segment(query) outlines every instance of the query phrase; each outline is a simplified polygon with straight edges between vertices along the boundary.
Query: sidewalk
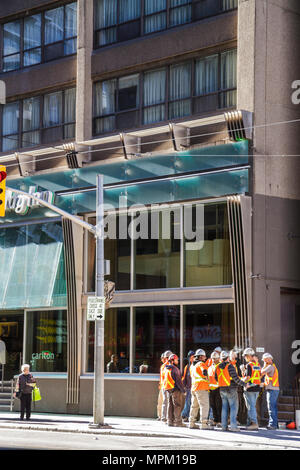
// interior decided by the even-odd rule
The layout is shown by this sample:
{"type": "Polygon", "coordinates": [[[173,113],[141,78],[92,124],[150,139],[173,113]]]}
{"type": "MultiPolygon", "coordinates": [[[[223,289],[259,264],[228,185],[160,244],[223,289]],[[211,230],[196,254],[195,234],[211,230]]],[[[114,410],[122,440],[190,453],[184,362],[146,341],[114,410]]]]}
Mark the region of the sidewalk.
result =
{"type": "Polygon", "coordinates": [[[92,423],[92,416],[33,413],[30,421],[19,421],[19,413],[2,412],[0,415],[0,430],[5,429],[23,429],[58,432],[85,433],[100,435],[108,435],[150,437],[179,438],[200,438],[218,441],[227,442],[235,441],[244,444],[256,446],[268,444],[274,446],[274,449],[279,446],[291,447],[300,449],[300,431],[284,430],[269,431],[264,428],[260,428],[259,431],[247,431],[242,428],[240,433],[223,432],[220,430],[193,430],[186,428],[169,427],[163,423],[152,419],[128,417],[105,417],[105,426],[101,428],[89,428],[89,423],[92,423]]]}

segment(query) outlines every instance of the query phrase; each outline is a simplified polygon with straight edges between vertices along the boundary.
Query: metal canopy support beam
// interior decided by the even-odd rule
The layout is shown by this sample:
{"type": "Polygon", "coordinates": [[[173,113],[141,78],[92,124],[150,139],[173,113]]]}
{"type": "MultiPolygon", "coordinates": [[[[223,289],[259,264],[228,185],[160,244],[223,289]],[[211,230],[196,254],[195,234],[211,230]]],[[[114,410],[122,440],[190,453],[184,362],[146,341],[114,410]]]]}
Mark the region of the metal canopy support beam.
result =
{"type": "Polygon", "coordinates": [[[133,135],[124,133],[120,133],[120,139],[122,146],[125,160],[129,158],[128,157],[132,156],[136,156],[140,154],[141,152],[141,137],[140,137],[133,135]]]}
{"type": "Polygon", "coordinates": [[[173,123],[169,123],[169,127],[170,129],[173,146],[175,151],[178,151],[187,149],[190,145],[190,128],[182,125],[173,123]]]}

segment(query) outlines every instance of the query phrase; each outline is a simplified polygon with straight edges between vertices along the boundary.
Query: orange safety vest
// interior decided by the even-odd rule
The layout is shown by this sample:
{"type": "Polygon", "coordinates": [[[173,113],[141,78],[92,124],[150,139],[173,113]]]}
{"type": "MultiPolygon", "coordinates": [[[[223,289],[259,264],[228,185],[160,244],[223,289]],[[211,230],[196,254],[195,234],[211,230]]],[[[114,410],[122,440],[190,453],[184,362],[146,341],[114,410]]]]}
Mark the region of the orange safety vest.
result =
{"type": "Polygon", "coordinates": [[[160,368],[160,377],[159,386],[159,390],[162,389],[163,381],[163,377],[164,371],[166,364],[167,363],[163,363],[160,368]]]}
{"type": "Polygon", "coordinates": [[[267,374],[265,375],[265,379],[264,383],[265,385],[269,385],[270,383],[271,382],[274,387],[279,387],[279,375],[278,370],[275,364],[274,363],[272,364],[275,369],[274,375],[272,377],[267,374]]]}
{"type": "Polygon", "coordinates": [[[208,369],[213,363],[213,359],[212,358],[208,358],[205,363],[205,365],[208,369]]]}
{"type": "Polygon", "coordinates": [[[256,385],[260,385],[261,381],[261,368],[258,362],[249,362],[248,364],[250,365],[251,369],[251,376],[249,380],[246,382],[250,383],[249,382],[256,385]]]}
{"type": "Polygon", "coordinates": [[[229,362],[235,367],[237,374],[238,374],[237,364],[236,366],[237,362],[238,361],[234,360],[229,362]]]}
{"type": "Polygon", "coordinates": [[[187,373],[187,370],[189,366],[190,365],[186,365],[184,369],[184,372],[182,377],[182,381],[184,381],[185,378],[187,373]]]}
{"type": "Polygon", "coordinates": [[[191,390],[193,391],[204,390],[208,390],[209,388],[209,381],[207,377],[203,375],[203,370],[207,369],[204,362],[199,362],[195,365],[190,366],[191,380],[191,390]]]}
{"type": "Polygon", "coordinates": [[[170,390],[174,389],[175,382],[171,375],[172,369],[166,368],[166,366],[163,372],[163,378],[162,389],[165,390],[170,390]]]}
{"type": "Polygon", "coordinates": [[[224,369],[219,368],[220,364],[217,365],[216,370],[218,381],[218,385],[221,387],[229,387],[231,383],[231,379],[232,381],[230,374],[228,370],[230,363],[226,364],[226,365],[224,369]]]}
{"type": "Polygon", "coordinates": [[[219,385],[215,378],[215,371],[218,364],[212,364],[208,369],[209,386],[209,390],[214,390],[218,388],[219,386],[219,385]]]}

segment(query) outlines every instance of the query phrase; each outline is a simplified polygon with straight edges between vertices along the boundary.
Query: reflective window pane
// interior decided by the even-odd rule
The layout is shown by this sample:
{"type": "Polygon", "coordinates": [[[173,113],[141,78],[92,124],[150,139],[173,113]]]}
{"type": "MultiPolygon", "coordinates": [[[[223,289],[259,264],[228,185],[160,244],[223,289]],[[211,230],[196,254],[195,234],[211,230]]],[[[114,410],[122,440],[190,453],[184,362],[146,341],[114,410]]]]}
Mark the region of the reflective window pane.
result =
{"type": "Polygon", "coordinates": [[[52,310],[50,311],[39,311],[27,312],[26,356],[26,360],[30,365],[31,372],[67,372],[67,310],[52,310]]]}
{"type": "Polygon", "coordinates": [[[24,50],[36,48],[40,46],[41,46],[41,16],[39,13],[38,15],[34,15],[24,19],[24,50]]]}
{"type": "Polygon", "coordinates": [[[20,66],[20,54],[17,54],[9,56],[3,58],[3,71],[6,72],[18,69],[20,66]]]}
{"type": "MultiPolygon", "coordinates": [[[[204,241],[195,241],[195,239],[185,240],[185,250],[184,254],[185,260],[185,287],[200,286],[232,285],[231,255],[230,252],[229,231],[227,209],[225,202],[220,204],[207,204],[204,208],[204,241]]],[[[195,207],[193,207],[193,226],[192,231],[195,232],[196,228],[196,224],[195,207]]]]}
{"type": "Polygon", "coordinates": [[[134,372],[139,373],[159,373],[161,362],[160,358],[162,353],[167,350],[170,350],[179,356],[180,340],[180,310],[178,306],[160,306],[156,307],[141,307],[135,308],[135,353],[134,351],[135,363],[134,372]]]}
{"type": "MultiPolygon", "coordinates": [[[[105,373],[129,373],[129,352],[130,318],[130,308],[121,308],[115,309],[111,308],[106,311],[106,317],[104,327],[104,367],[105,373]]],[[[94,344],[95,322],[89,320],[87,323],[87,365],[86,363],[87,372],[94,372],[94,344]]]]}
{"type": "Polygon", "coordinates": [[[52,93],[44,96],[44,115],[43,120],[45,128],[46,127],[57,125],[62,122],[62,91],[57,93],[52,93]]]}
{"type": "Polygon", "coordinates": [[[15,21],[8,23],[4,24],[3,29],[3,37],[4,45],[3,49],[4,53],[4,56],[17,53],[20,52],[20,37],[21,25],[20,21],[15,21]]]}
{"type": "Polygon", "coordinates": [[[45,44],[54,43],[63,40],[64,36],[64,7],[60,7],[53,10],[47,11],[45,13],[45,44]]]}
{"type": "Polygon", "coordinates": [[[179,209],[159,211],[157,212],[144,212],[139,214],[133,221],[134,226],[138,225],[138,229],[142,238],[136,239],[135,244],[134,263],[135,261],[135,289],[156,289],[180,287],[180,213],[179,209]]]}
{"type": "Polygon", "coordinates": [[[33,65],[37,64],[41,62],[41,48],[37,48],[39,49],[34,49],[29,51],[25,51],[24,54],[24,67],[33,65]]]}
{"type": "Polygon", "coordinates": [[[77,4],[75,1],[74,3],[66,5],[65,8],[65,37],[67,38],[71,38],[77,35],[77,4]]]}
{"type": "Polygon", "coordinates": [[[208,359],[214,349],[218,346],[223,349],[228,350],[234,347],[235,341],[234,319],[233,304],[217,304],[213,305],[190,305],[184,306],[184,327],[183,331],[184,349],[184,356],[187,357],[188,352],[191,350],[195,351],[199,348],[204,349],[208,359]]]}
{"type": "Polygon", "coordinates": [[[23,102],[23,131],[26,131],[38,129],[40,126],[40,99],[39,97],[35,97],[33,98],[25,99],[23,102]]]}

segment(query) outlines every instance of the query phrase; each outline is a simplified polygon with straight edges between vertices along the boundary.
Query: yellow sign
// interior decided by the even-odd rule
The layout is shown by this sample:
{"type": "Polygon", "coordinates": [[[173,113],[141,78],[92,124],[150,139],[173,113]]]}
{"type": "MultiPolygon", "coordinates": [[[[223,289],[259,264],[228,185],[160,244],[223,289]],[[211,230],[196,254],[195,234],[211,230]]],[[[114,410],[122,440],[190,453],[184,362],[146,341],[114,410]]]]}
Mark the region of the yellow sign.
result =
{"type": "Polygon", "coordinates": [[[7,175],[6,171],[6,167],[2,165],[0,165],[0,217],[5,217],[5,204],[6,184],[6,179],[7,175]]]}

